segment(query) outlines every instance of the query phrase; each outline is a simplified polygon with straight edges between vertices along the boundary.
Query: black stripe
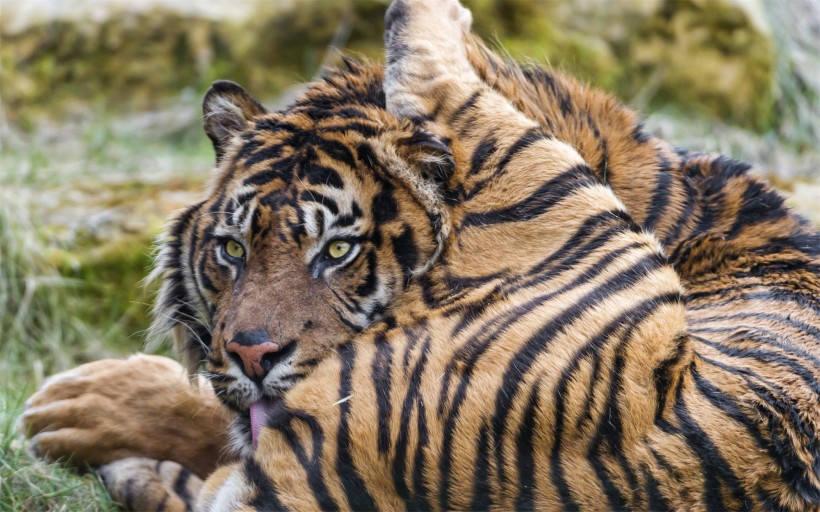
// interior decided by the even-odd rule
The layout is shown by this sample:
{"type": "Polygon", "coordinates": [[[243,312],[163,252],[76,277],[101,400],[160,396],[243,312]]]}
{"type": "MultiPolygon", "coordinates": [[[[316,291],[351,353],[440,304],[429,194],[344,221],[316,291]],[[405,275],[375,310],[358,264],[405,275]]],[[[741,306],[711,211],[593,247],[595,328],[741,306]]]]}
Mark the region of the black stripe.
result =
{"type": "Polygon", "coordinates": [[[372,364],[372,373],[371,377],[376,394],[376,402],[378,414],[378,429],[377,446],[380,454],[386,454],[390,446],[390,422],[392,411],[391,395],[392,391],[392,382],[391,378],[393,357],[393,350],[384,333],[379,333],[375,339],[376,352],[372,364]]]}
{"type": "Polygon", "coordinates": [[[788,209],[783,207],[783,199],[780,194],[762,182],[756,181],[749,181],[742,197],[740,207],[736,215],[734,224],[729,230],[727,236],[731,238],[736,237],[744,227],[765,223],[771,223],[783,218],[788,214],[788,209]]]}
{"type": "Polygon", "coordinates": [[[488,158],[489,158],[494,154],[497,149],[497,142],[495,138],[491,136],[482,139],[476,147],[471,158],[471,165],[469,171],[468,176],[476,175],[482,170],[488,158]]]}
{"type": "MultiPolygon", "coordinates": [[[[524,412],[522,422],[516,440],[518,474],[519,478],[519,490],[515,506],[516,510],[534,510],[533,492],[536,484],[535,479],[536,467],[534,457],[534,435],[540,388],[540,378],[532,387],[524,412]]],[[[486,426],[484,430],[486,436],[486,426]]]]}
{"type": "MultiPolygon", "coordinates": [[[[696,354],[698,358],[709,364],[727,372],[740,376],[747,384],[752,391],[760,397],[761,401],[777,409],[779,413],[791,419],[791,425],[799,433],[809,439],[816,439],[816,432],[801,417],[802,413],[794,404],[791,392],[787,391],[753,371],[743,367],[735,367],[699,354],[696,354]]],[[[779,424],[782,419],[778,419],[770,424],[779,424]]],[[[771,446],[776,449],[777,445],[771,446]]]]}
{"type": "Polygon", "coordinates": [[[131,511],[136,510],[134,503],[134,484],[138,477],[131,477],[126,480],[125,484],[122,489],[123,503],[127,510],[131,511]]]}
{"type": "Polygon", "coordinates": [[[338,352],[341,359],[341,369],[338,395],[340,402],[340,420],[337,435],[337,449],[336,472],[344,489],[350,507],[354,510],[376,510],[377,507],[354,463],[351,451],[351,443],[350,432],[348,424],[352,399],[344,400],[353,394],[352,375],[355,363],[356,349],[354,344],[350,343],[339,348],[338,352]]]}
{"type": "Polygon", "coordinates": [[[393,194],[393,186],[386,182],[382,184],[382,188],[374,198],[371,211],[375,225],[382,225],[393,220],[397,217],[399,208],[393,194]]]}
{"type": "Polygon", "coordinates": [[[467,195],[468,199],[474,197],[488,184],[495,178],[502,174],[512,159],[520,152],[537,142],[546,139],[551,139],[552,137],[543,133],[539,128],[530,128],[515,141],[507,150],[504,156],[497,166],[491,176],[479,182],[471,189],[467,195]]]}
{"type": "Polygon", "coordinates": [[[571,168],[543,184],[525,199],[517,203],[504,208],[485,212],[471,212],[465,215],[459,229],[463,229],[474,225],[483,226],[499,223],[532,220],[546,212],[576,190],[597,184],[588,167],[582,164],[571,168]]]}
{"type": "Polygon", "coordinates": [[[672,182],[672,176],[670,172],[660,172],[655,187],[655,191],[652,198],[647,217],[643,224],[644,228],[649,231],[654,230],[655,226],[665,212],[669,202],[670,186],[672,182]]]}
{"type": "Polygon", "coordinates": [[[376,271],[377,262],[375,249],[370,248],[366,255],[366,260],[367,264],[366,273],[363,281],[356,287],[355,292],[358,298],[366,298],[373,294],[376,289],[378,277],[376,271]]]}
{"type": "Polygon", "coordinates": [[[489,510],[493,508],[492,489],[489,482],[490,476],[490,465],[489,461],[490,451],[490,438],[487,424],[482,424],[476,446],[477,454],[475,465],[473,489],[473,498],[470,506],[470,510],[489,510]]]}
{"type": "MultiPolygon", "coordinates": [[[[710,310],[721,311],[721,307],[729,305],[736,305],[738,301],[754,301],[766,303],[789,303],[798,308],[811,308],[810,314],[820,315],[820,299],[812,294],[790,289],[780,289],[771,283],[751,283],[741,286],[734,286],[727,289],[723,287],[713,290],[698,292],[687,295],[687,303],[696,302],[701,298],[719,296],[702,304],[688,306],[687,309],[691,311],[703,311],[710,310]],[[745,293],[741,290],[751,288],[765,288],[760,291],[745,293]],[[716,301],[715,298],[724,298],[725,300],[716,301]],[[741,292],[736,295],[728,295],[734,292],[741,292]]],[[[772,308],[783,309],[778,306],[771,305],[756,304],[749,307],[764,309],[772,308]]]]}
{"type": "Polygon", "coordinates": [[[372,125],[360,122],[350,122],[342,125],[334,126],[328,126],[317,129],[319,133],[337,133],[356,132],[366,138],[374,137],[379,133],[376,127],[372,125]]]}
{"type": "MultiPolygon", "coordinates": [[[[793,288],[795,283],[789,281],[783,282],[757,280],[749,283],[734,283],[728,288],[722,286],[715,289],[687,293],[687,302],[696,302],[706,298],[710,301],[691,309],[705,309],[724,304],[715,302],[711,298],[716,295],[724,296],[732,292],[757,288],[764,288],[756,293],[752,298],[757,299],[759,295],[772,295],[774,300],[778,301],[791,302],[811,308],[816,311],[820,310],[820,298],[793,288]],[[776,294],[784,295],[782,297],[776,294]]],[[[724,301],[726,305],[746,297],[744,295],[724,301]]]]}
{"type": "Polygon", "coordinates": [[[450,117],[449,125],[454,125],[459,122],[462,116],[472,109],[475,105],[482,93],[482,89],[478,89],[465,101],[454,110],[450,117]]]}
{"type": "Polygon", "coordinates": [[[282,432],[298,461],[306,472],[307,482],[321,510],[339,510],[338,506],[327,488],[322,471],[324,438],[322,428],[318,421],[312,416],[303,412],[295,411],[289,411],[283,406],[276,405],[268,423],[270,427],[282,432]],[[310,459],[292,425],[293,421],[299,421],[308,426],[311,434],[312,452],[310,459]]]}
{"type": "Polygon", "coordinates": [[[351,169],[356,169],[356,162],[352,152],[348,146],[338,141],[332,139],[318,138],[317,139],[316,147],[329,157],[351,169]]]}
{"type": "MultiPolygon", "coordinates": [[[[196,249],[199,243],[199,233],[198,233],[200,218],[198,217],[194,219],[194,220],[190,233],[190,242],[188,245],[188,270],[193,281],[194,286],[200,306],[205,307],[208,303],[205,298],[200,287],[197,272],[198,274],[198,267],[196,264],[196,249]]],[[[184,323],[190,323],[189,321],[184,323]]]]}
{"type": "Polygon", "coordinates": [[[428,502],[429,490],[424,480],[425,464],[426,459],[425,454],[428,448],[429,442],[429,434],[427,426],[426,409],[423,395],[419,394],[417,401],[417,443],[414,461],[412,481],[413,481],[414,497],[408,504],[408,509],[413,510],[424,511],[431,510],[431,506],[428,502]]]}
{"type": "Polygon", "coordinates": [[[642,145],[649,141],[652,137],[645,131],[643,122],[638,122],[635,126],[633,130],[630,135],[631,139],[640,145],[642,145]]]}
{"type": "Polygon", "coordinates": [[[626,231],[640,232],[641,228],[634,223],[626,213],[618,211],[607,211],[590,217],[574,232],[560,248],[552,253],[525,275],[526,281],[509,287],[511,292],[544,281],[546,277],[554,275],[556,266],[567,267],[580,261],[594,251],[608,244],[616,237],[626,231]],[[554,267],[548,273],[540,274],[550,267],[554,267]],[[596,233],[599,233],[596,238],[588,239],[596,233]]]}
{"type": "Polygon", "coordinates": [[[593,421],[593,412],[592,408],[594,404],[596,388],[603,383],[601,378],[602,362],[602,358],[598,356],[593,358],[593,365],[588,379],[587,394],[587,398],[586,403],[582,412],[579,416],[575,424],[575,430],[580,430],[584,427],[584,423],[593,421]]]}
{"type": "Polygon", "coordinates": [[[402,232],[397,236],[391,238],[392,249],[402,270],[405,280],[405,284],[409,283],[412,277],[412,273],[418,264],[418,250],[414,239],[412,230],[409,225],[404,225],[402,232]]]}
{"type": "MultiPolygon", "coordinates": [[[[348,227],[353,225],[360,217],[350,214],[342,214],[337,216],[333,219],[331,227],[348,227]]],[[[317,211],[321,214],[321,209],[317,211]]]]}
{"type": "Polygon", "coordinates": [[[248,177],[243,180],[243,186],[258,186],[267,184],[278,179],[287,181],[288,176],[287,171],[292,171],[295,166],[292,163],[292,159],[286,159],[276,163],[276,168],[269,168],[254,174],[248,177]]]}
{"type": "Polygon", "coordinates": [[[710,402],[728,416],[745,428],[761,450],[765,450],[769,445],[763,438],[756,422],[744,414],[738,405],[731,396],[723,392],[700,373],[694,366],[691,370],[697,390],[710,402]]]}
{"type": "MultiPolygon", "coordinates": [[[[669,255],[674,243],[677,242],[684,228],[688,225],[689,221],[693,214],[698,193],[692,182],[691,178],[684,176],[681,181],[684,187],[685,200],[679,214],[673,223],[671,224],[672,228],[662,240],[662,244],[666,249],[669,255]]],[[[682,246],[678,246],[669,258],[673,262],[679,261],[675,256],[677,252],[682,246]]]]}
{"type": "MultiPolygon", "coordinates": [[[[753,311],[727,314],[717,314],[709,316],[701,316],[689,319],[690,323],[707,323],[727,320],[750,319],[759,319],[780,324],[787,325],[792,328],[801,332],[806,333],[820,340],[820,330],[814,326],[798,320],[774,314],[770,314],[753,311]]],[[[812,360],[820,367],[820,360],[816,359],[812,360]]],[[[811,357],[807,353],[805,357],[811,357]]]]}
{"type": "Polygon", "coordinates": [[[282,155],[283,144],[277,144],[259,149],[251,152],[250,151],[259,147],[259,143],[246,143],[241,152],[239,157],[244,157],[242,164],[247,169],[259,163],[280,158],[282,155]]]}
{"type": "Polygon", "coordinates": [[[253,482],[254,498],[250,501],[249,505],[257,509],[272,512],[285,512],[289,510],[281,502],[272,480],[257,463],[251,456],[243,460],[243,472],[248,482],[253,482]]]}
{"type": "MultiPolygon", "coordinates": [[[[186,511],[192,510],[193,501],[187,487],[188,481],[192,475],[191,471],[187,467],[181,466],[173,485],[173,490],[184,502],[186,511]]],[[[161,510],[159,506],[157,510],[161,510]]]]}
{"type": "Polygon", "coordinates": [[[659,484],[648,467],[644,467],[643,471],[646,484],[647,505],[647,509],[654,512],[668,511],[672,510],[668,502],[661,492],[659,484]]]}
{"type": "Polygon", "coordinates": [[[673,370],[681,361],[683,357],[687,352],[688,338],[687,334],[681,334],[674,340],[676,345],[674,353],[668,358],[661,361],[653,372],[653,378],[657,400],[655,416],[656,422],[661,416],[668,400],[669,395],[672,391],[673,377],[674,377],[673,370]]]}
{"type": "Polygon", "coordinates": [[[340,189],[344,189],[344,183],[340,175],[335,169],[313,163],[309,163],[304,166],[301,173],[311,185],[316,185],[328,186],[340,189]]]}
{"type": "Polygon", "coordinates": [[[426,414],[420,398],[420,390],[421,378],[426,367],[431,339],[427,338],[423,345],[419,359],[412,369],[402,407],[399,431],[396,441],[394,459],[392,467],[392,476],[394,484],[399,495],[405,502],[413,502],[414,506],[429,509],[426,497],[410,493],[405,480],[405,474],[409,449],[409,437],[410,421],[414,408],[417,414],[426,414]]]}
{"type": "Polygon", "coordinates": [[[707,508],[715,510],[724,510],[728,508],[724,502],[721,487],[721,482],[739,503],[743,510],[751,510],[753,503],[746,494],[740,481],[722,455],[719,450],[699,424],[690,414],[683,399],[683,395],[680,393],[674,407],[675,413],[680,422],[679,433],[683,435],[688,445],[699,458],[704,477],[705,486],[704,491],[704,498],[707,508]]]}
{"type": "MultiPolygon", "coordinates": [[[[782,342],[791,340],[796,341],[800,338],[797,332],[792,336],[788,336],[757,325],[737,323],[729,327],[702,327],[690,326],[690,333],[711,333],[722,334],[721,339],[733,342],[756,342],[762,345],[768,345],[782,350],[789,355],[805,360],[820,370],[820,360],[812,354],[800,348],[798,341],[798,346],[782,342]]],[[[697,323],[690,320],[691,325],[697,323]]]]}

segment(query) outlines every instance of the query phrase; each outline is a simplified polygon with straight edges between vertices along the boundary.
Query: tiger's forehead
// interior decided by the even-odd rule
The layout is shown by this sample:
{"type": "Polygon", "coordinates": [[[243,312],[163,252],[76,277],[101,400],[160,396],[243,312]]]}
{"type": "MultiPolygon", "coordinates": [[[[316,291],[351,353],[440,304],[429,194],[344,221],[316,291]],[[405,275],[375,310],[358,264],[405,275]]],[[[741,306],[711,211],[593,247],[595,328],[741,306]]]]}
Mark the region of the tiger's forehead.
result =
{"type": "Polygon", "coordinates": [[[299,111],[269,114],[259,119],[238,138],[236,152],[231,163],[225,171],[227,179],[223,181],[224,188],[230,188],[235,198],[242,203],[246,195],[260,190],[271,191],[295,184],[325,185],[340,188],[344,187],[340,173],[357,173],[357,155],[381,129],[381,124],[358,109],[344,108],[340,110],[326,110],[322,116],[315,112],[306,113],[299,111]]]}
{"type": "Polygon", "coordinates": [[[372,119],[359,109],[344,108],[325,112],[323,116],[313,111],[306,113],[302,111],[269,114],[259,119],[235,141],[235,151],[221,171],[221,179],[212,189],[211,210],[215,212],[214,233],[219,235],[246,234],[264,229],[252,223],[259,221],[267,226],[275,218],[286,225],[297,240],[303,235],[316,237],[339,225],[354,229],[361,226],[352,220],[360,217],[378,180],[371,168],[362,169],[362,161],[366,159],[368,167],[373,164],[373,145],[378,144],[375,137],[383,128],[378,119],[372,119]]]}

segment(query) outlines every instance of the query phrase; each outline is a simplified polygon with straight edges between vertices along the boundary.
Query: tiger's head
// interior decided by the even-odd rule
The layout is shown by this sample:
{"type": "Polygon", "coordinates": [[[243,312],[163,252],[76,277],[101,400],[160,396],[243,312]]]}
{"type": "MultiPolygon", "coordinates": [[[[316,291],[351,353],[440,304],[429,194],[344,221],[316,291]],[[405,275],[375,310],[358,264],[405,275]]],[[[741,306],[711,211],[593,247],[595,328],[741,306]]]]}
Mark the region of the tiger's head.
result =
{"type": "Polygon", "coordinates": [[[155,272],[163,282],[155,308],[155,332],[173,331],[177,349],[191,368],[204,361],[207,373],[224,404],[246,416],[252,404],[280,396],[309,374],[333,348],[346,342],[391,311],[417,273],[424,272],[439,253],[446,235],[446,214],[436,187],[452,163],[446,145],[410,122],[397,120],[385,112],[379,68],[348,63],[348,68],[313,86],[288,109],[270,113],[236,84],[222,80],[213,84],[203,101],[205,131],[215,147],[217,166],[206,198],[182,211],[171,221],[160,249],[155,272]]]}

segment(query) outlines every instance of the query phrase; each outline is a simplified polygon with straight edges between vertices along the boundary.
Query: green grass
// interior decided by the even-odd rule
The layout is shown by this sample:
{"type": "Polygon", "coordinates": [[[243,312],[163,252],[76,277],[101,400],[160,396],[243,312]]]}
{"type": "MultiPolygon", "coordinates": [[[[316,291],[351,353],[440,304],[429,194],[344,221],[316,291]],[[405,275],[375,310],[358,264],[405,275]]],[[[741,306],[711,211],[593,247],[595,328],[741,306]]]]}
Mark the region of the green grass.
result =
{"type": "Polygon", "coordinates": [[[0,321],[0,435],[0,511],[118,510],[94,472],[81,473],[67,464],[47,464],[32,457],[15,425],[26,399],[41,385],[44,377],[88,361],[108,357],[120,357],[144,349],[141,332],[148,327],[148,309],[152,294],[137,283],[148,273],[152,241],[167,213],[159,213],[156,204],[167,202],[165,194],[190,193],[200,188],[212,163],[211,150],[198,125],[196,104],[182,106],[192,113],[179,120],[165,113],[158,118],[102,119],[84,125],[59,127],[33,135],[5,140],[0,165],[0,321]],[[113,212],[119,215],[107,224],[84,221],[113,212]],[[119,225],[136,217],[146,221],[131,230],[119,225]]]}
{"type": "Polygon", "coordinates": [[[14,420],[21,410],[23,395],[29,393],[26,387],[16,397],[10,393],[0,393],[0,466],[0,512],[13,511],[111,511],[120,510],[119,506],[111,499],[95,473],[91,472],[82,475],[59,464],[48,464],[33,458],[26,450],[24,444],[14,432],[14,420]]]}
{"type": "Polygon", "coordinates": [[[34,230],[22,218],[21,211],[15,208],[11,197],[5,194],[0,200],[0,309],[0,344],[4,357],[0,365],[0,372],[4,377],[0,386],[0,510],[116,510],[102,486],[93,474],[83,476],[54,464],[49,465],[36,460],[26,451],[25,444],[15,430],[15,423],[26,397],[41,383],[44,372],[71,367],[76,361],[72,348],[89,349],[98,343],[91,327],[73,319],[70,314],[70,298],[76,284],[63,278],[41,258],[34,230]]]}

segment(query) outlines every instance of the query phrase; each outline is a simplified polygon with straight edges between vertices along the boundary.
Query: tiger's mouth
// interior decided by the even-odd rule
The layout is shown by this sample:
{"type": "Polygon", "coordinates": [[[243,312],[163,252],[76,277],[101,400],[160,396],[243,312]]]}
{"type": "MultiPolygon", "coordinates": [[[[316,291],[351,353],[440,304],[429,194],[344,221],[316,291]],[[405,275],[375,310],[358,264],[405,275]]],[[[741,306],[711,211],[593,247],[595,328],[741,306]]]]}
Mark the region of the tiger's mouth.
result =
{"type": "Polygon", "coordinates": [[[263,397],[251,403],[249,407],[241,411],[235,416],[230,429],[231,449],[238,454],[251,457],[257,447],[262,428],[270,424],[271,418],[276,414],[275,409],[281,398],[263,397]]]}

